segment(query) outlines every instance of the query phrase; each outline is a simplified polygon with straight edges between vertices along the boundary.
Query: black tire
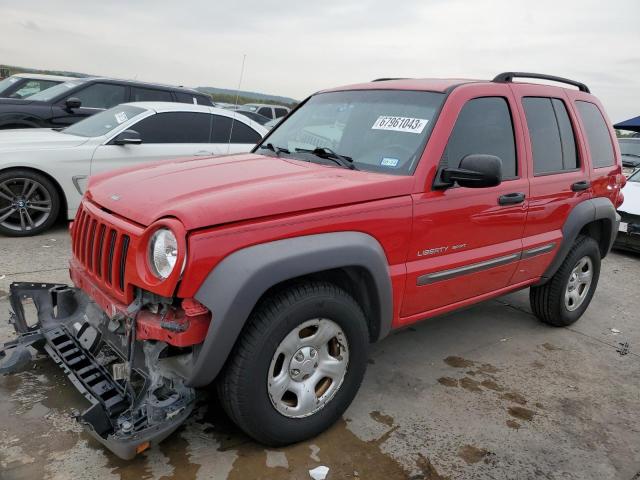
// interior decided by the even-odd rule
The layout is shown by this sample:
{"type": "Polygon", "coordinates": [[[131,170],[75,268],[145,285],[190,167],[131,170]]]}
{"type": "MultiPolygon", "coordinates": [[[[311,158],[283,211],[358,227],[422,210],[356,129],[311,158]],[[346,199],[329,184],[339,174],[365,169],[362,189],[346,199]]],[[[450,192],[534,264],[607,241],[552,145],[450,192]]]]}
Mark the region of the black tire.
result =
{"type": "Polygon", "coordinates": [[[283,446],[316,436],[336,422],[353,400],[360,386],[366,369],[369,344],[369,334],[366,321],[361,308],[349,294],[331,283],[315,281],[302,283],[272,295],[261,302],[251,314],[217,382],[217,388],[221,404],[228,415],[246,434],[263,444],[271,446],[283,446]],[[270,400],[267,384],[271,361],[281,341],[299,325],[313,318],[327,318],[338,324],[345,334],[349,348],[348,366],[343,382],[333,397],[318,411],[302,418],[290,418],[278,412],[270,400]]]}
{"type": "Polygon", "coordinates": [[[553,326],[564,327],[571,325],[581,317],[589,305],[596,289],[600,273],[601,259],[599,246],[593,238],[585,236],[579,236],[568,253],[564,261],[558,270],[548,282],[541,286],[531,287],[530,292],[530,303],[534,314],[543,322],[553,326]],[[593,270],[592,279],[582,303],[574,310],[570,310],[565,303],[565,294],[572,271],[584,257],[589,257],[593,270]]]}
{"type": "Polygon", "coordinates": [[[39,186],[33,195],[34,201],[40,203],[36,207],[43,208],[42,202],[48,202],[49,211],[31,210],[28,217],[34,222],[34,226],[29,226],[27,221],[25,221],[26,228],[22,229],[18,228],[20,223],[19,213],[15,213],[10,217],[0,222],[0,234],[7,236],[20,237],[37,235],[47,230],[56,222],[60,210],[61,200],[56,187],[47,177],[35,171],[24,169],[13,169],[0,173],[0,218],[9,211],[12,202],[7,198],[9,193],[2,185],[9,181],[9,189],[16,193],[21,181],[37,182],[39,186]]]}

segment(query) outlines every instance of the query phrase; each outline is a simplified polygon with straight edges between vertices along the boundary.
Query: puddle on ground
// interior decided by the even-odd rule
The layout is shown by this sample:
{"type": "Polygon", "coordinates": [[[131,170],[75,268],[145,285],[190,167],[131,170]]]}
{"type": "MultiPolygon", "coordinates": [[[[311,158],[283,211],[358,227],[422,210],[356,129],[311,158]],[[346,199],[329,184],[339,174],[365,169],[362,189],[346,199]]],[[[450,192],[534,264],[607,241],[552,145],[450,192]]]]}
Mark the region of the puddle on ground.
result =
{"type": "Polygon", "coordinates": [[[505,393],[504,393],[500,396],[502,399],[516,403],[520,405],[526,405],[527,401],[525,397],[521,394],[516,392],[507,392],[505,393]]]}
{"type": "Polygon", "coordinates": [[[389,427],[393,427],[394,423],[394,421],[393,417],[381,413],[381,412],[377,411],[374,411],[370,412],[370,417],[374,420],[389,427]]]}
{"type": "Polygon", "coordinates": [[[469,377],[464,377],[459,380],[459,386],[469,391],[476,392],[482,392],[482,388],[480,388],[480,382],[477,381],[469,377]]]}
{"type": "Polygon", "coordinates": [[[506,425],[510,428],[517,430],[522,426],[517,422],[515,420],[509,419],[507,420],[506,421],[506,425]]]}
{"type": "Polygon", "coordinates": [[[475,362],[468,360],[458,356],[450,356],[446,358],[445,357],[444,362],[448,365],[455,368],[468,368],[474,366],[475,362]]]}
{"type": "Polygon", "coordinates": [[[490,452],[487,450],[483,449],[470,445],[463,445],[458,451],[458,456],[464,460],[468,464],[474,464],[479,462],[483,460],[490,452]]]}
{"type": "Polygon", "coordinates": [[[497,383],[496,381],[488,379],[484,379],[480,384],[484,387],[490,390],[492,390],[498,392],[504,391],[504,388],[497,383]]]}
{"type": "Polygon", "coordinates": [[[458,385],[458,380],[450,377],[442,377],[438,379],[438,383],[445,386],[452,387],[457,387],[458,385]]]}
{"type": "Polygon", "coordinates": [[[534,418],[535,412],[520,406],[512,406],[507,409],[508,413],[514,417],[521,420],[530,421],[534,418]]]}
{"type": "Polygon", "coordinates": [[[549,351],[558,351],[563,349],[550,343],[546,342],[546,343],[540,345],[546,350],[549,351]]]}

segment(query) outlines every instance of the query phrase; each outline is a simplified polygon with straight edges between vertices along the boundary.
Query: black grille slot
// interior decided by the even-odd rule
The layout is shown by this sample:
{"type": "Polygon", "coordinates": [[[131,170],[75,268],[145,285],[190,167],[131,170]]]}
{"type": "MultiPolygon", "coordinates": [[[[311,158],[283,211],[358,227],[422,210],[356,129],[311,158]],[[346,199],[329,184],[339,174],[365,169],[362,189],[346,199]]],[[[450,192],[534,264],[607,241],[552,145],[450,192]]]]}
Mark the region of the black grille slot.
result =
{"type": "Polygon", "coordinates": [[[121,291],[124,291],[126,261],[127,255],[130,239],[128,235],[124,235],[122,241],[122,249],[120,257],[119,270],[119,287],[121,291]]]}
{"type": "Polygon", "coordinates": [[[116,232],[112,229],[109,236],[109,247],[107,266],[107,282],[112,285],[113,269],[113,260],[115,248],[116,238],[116,232]]]}
{"type": "Polygon", "coordinates": [[[104,239],[106,231],[106,228],[104,224],[102,224],[99,229],[99,233],[98,235],[99,239],[97,255],[96,262],[96,268],[97,276],[100,277],[102,276],[102,261],[103,255],[104,239]]]}
{"type": "Polygon", "coordinates": [[[94,253],[94,246],[95,234],[97,223],[95,220],[91,224],[88,252],[87,259],[87,264],[90,271],[94,269],[93,261],[94,253]]]}

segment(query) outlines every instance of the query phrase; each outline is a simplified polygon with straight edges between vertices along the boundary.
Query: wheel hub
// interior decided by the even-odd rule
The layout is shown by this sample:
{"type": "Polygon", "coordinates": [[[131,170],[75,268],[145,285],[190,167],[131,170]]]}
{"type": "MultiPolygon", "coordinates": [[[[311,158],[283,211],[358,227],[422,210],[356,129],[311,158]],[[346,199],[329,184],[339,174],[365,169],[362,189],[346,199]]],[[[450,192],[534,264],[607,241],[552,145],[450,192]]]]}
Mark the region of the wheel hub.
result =
{"type": "Polygon", "coordinates": [[[292,380],[300,382],[305,380],[315,373],[318,366],[318,352],[316,348],[310,346],[306,346],[299,349],[293,356],[290,362],[289,369],[289,374],[292,380]]]}

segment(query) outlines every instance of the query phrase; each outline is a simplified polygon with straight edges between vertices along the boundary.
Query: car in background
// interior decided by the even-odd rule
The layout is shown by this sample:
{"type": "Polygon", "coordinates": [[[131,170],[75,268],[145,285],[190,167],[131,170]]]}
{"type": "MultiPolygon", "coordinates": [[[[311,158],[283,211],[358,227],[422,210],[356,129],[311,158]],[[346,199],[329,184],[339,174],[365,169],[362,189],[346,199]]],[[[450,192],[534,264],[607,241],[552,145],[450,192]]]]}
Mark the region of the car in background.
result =
{"type": "Polygon", "coordinates": [[[33,128],[64,128],[87,117],[123,103],[144,101],[175,102],[213,106],[211,97],[195,90],[142,82],[93,77],[95,78],[79,78],[62,83],[24,99],[0,98],[0,129],[33,128]]]}
{"type": "Polygon", "coordinates": [[[89,176],[114,169],[167,159],[183,162],[220,155],[247,152],[266,135],[267,129],[238,113],[212,107],[189,104],[155,102],[126,103],[100,113],[59,131],[54,129],[9,130],[0,132],[0,234],[15,236],[33,235],[47,230],[61,213],[68,219],[73,219],[82,196],[89,176]]]}
{"type": "Polygon", "coordinates": [[[239,110],[246,111],[255,112],[266,117],[270,119],[274,119],[284,117],[290,112],[290,108],[285,106],[277,105],[251,103],[249,104],[245,104],[240,107],[239,110]]]}
{"type": "Polygon", "coordinates": [[[616,248],[640,252],[640,168],[627,179],[627,183],[623,189],[624,201],[617,210],[621,218],[618,235],[614,244],[616,248]]]}
{"type": "Polygon", "coordinates": [[[618,140],[622,157],[623,173],[628,177],[640,168],[640,137],[633,137],[629,138],[619,138],[618,140]]]}
{"type": "Polygon", "coordinates": [[[264,124],[264,127],[270,130],[272,129],[280,123],[284,118],[285,117],[280,117],[282,118],[278,118],[271,120],[270,120],[264,124]]]}
{"type": "Polygon", "coordinates": [[[12,98],[23,99],[62,83],[74,80],[76,78],[41,74],[20,73],[11,76],[0,81],[0,98],[12,98]]]}
{"type": "Polygon", "coordinates": [[[250,119],[262,125],[265,125],[272,120],[258,113],[239,109],[234,111],[238,112],[237,113],[241,114],[250,119]]]}

